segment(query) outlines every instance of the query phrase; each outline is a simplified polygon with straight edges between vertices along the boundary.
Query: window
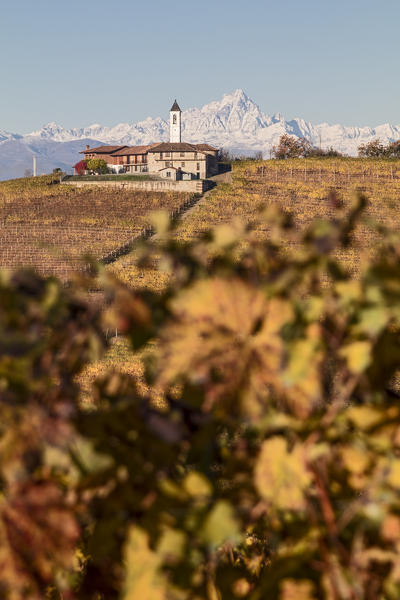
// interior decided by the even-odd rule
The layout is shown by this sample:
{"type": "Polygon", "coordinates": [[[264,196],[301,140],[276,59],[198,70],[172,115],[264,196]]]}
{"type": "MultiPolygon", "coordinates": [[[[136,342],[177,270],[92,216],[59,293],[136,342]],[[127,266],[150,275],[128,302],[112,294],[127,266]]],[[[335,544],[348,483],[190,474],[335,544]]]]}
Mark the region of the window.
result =
{"type": "Polygon", "coordinates": [[[197,163],[197,169],[199,172],[200,168],[200,163],[197,163]]]}
{"type": "Polygon", "coordinates": [[[185,162],[181,162],[181,167],[185,167],[185,162]]]}
{"type": "Polygon", "coordinates": [[[174,125],[177,124],[177,116],[175,113],[173,116],[173,123],[174,125]]]}
{"type": "Polygon", "coordinates": [[[180,152],[180,157],[184,157],[185,155],[185,153],[184,152],[180,152]]]}
{"type": "Polygon", "coordinates": [[[165,157],[170,157],[171,155],[171,153],[169,152],[165,152],[165,157]]]}
{"type": "Polygon", "coordinates": [[[167,171],[166,174],[167,177],[171,177],[171,172],[169,171],[167,171]]]}
{"type": "Polygon", "coordinates": [[[160,152],[160,159],[163,159],[163,154],[164,153],[160,152]]]}
{"type": "Polygon", "coordinates": [[[168,161],[165,162],[165,167],[169,167],[172,166],[170,162],[168,161]]]}
{"type": "Polygon", "coordinates": [[[197,159],[197,152],[194,152],[194,158],[197,159]]]}

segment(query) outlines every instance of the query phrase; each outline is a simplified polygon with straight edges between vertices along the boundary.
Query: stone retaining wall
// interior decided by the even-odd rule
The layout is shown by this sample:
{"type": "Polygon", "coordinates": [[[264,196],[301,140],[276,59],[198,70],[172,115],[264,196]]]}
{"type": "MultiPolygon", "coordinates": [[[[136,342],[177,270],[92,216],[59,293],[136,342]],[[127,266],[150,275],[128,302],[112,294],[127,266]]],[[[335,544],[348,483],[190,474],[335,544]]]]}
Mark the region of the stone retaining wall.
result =
{"type": "Polygon", "coordinates": [[[72,179],[68,179],[60,183],[63,185],[72,185],[79,188],[88,187],[102,187],[124,189],[135,189],[144,191],[161,192],[172,191],[181,192],[202,193],[211,187],[210,182],[201,180],[177,181],[160,180],[130,181],[75,181],[72,179]]]}

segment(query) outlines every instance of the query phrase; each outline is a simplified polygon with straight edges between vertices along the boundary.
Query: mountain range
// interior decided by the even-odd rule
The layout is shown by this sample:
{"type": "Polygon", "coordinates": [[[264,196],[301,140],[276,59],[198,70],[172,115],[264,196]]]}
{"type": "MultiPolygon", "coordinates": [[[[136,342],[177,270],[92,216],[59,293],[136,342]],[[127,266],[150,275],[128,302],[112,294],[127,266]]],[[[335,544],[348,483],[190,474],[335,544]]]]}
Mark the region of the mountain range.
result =
{"type": "MultiPolygon", "coordinates": [[[[225,95],[221,99],[205,105],[201,108],[191,108],[182,112],[182,141],[194,143],[206,142],[237,155],[252,155],[261,151],[265,159],[269,157],[272,146],[278,143],[280,137],[285,133],[308,139],[313,145],[325,148],[332,147],[346,154],[356,155],[359,144],[378,138],[385,143],[400,139],[400,125],[385,124],[375,127],[353,127],[324,123],[314,125],[300,118],[288,120],[278,112],[271,116],[261,111],[260,107],[240,89],[225,95]]],[[[23,176],[25,171],[32,167],[32,156],[37,155],[38,172],[48,172],[57,166],[70,173],[73,165],[80,159],[79,151],[87,145],[114,144],[138,145],[169,140],[169,122],[160,117],[149,118],[135,123],[122,123],[110,128],[95,124],[82,128],[66,129],[52,122],[33,132],[25,135],[0,130],[0,180],[23,176]]]]}

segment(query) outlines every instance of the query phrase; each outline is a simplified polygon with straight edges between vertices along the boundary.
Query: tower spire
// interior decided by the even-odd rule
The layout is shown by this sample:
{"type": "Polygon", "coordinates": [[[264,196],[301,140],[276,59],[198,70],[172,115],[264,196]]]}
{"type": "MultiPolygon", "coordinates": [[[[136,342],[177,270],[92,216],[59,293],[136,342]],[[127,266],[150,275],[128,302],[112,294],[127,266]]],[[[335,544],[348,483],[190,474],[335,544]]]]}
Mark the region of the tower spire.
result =
{"type": "Polygon", "coordinates": [[[181,143],[181,114],[182,112],[175,98],[174,103],[171,108],[170,113],[170,143],[181,143]]]}
{"type": "Polygon", "coordinates": [[[174,102],[174,103],[171,108],[171,111],[177,111],[181,112],[181,110],[178,104],[176,98],[174,102]]]}

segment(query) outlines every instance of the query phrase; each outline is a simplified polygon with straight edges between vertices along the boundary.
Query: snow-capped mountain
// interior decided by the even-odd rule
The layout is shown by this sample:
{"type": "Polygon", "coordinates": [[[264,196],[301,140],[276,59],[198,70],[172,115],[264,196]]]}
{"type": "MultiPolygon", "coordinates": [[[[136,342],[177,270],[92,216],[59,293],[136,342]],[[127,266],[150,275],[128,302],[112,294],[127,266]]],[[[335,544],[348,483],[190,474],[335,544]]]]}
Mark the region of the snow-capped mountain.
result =
{"type": "Polygon", "coordinates": [[[19,139],[23,137],[20,135],[11,133],[0,129],[0,143],[5,141],[19,139]]]}
{"type": "MultiPolygon", "coordinates": [[[[347,154],[356,155],[358,145],[379,137],[384,143],[400,139],[400,126],[386,124],[375,127],[345,127],[339,124],[333,125],[326,123],[314,125],[299,118],[287,120],[279,112],[271,116],[265,113],[239,88],[231,94],[225,94],[221,100],[212,102],[200,108],[190,108],[182,113],[182,137],[184,141],[195,143],[206,142],[237,154],[253,154],[260,151],[268,159],[270,150],[282,135],[286,133],[308,139],[312,144],[326,148],[331,146],[336,149],[347,154]]],[[[37,155],[39,172],[47,172],[57,166],[70,171],[73,164],[79,160],[79,150],[84,149],[86,142],[92,146],[98,144],[124,144],[128,145],[145,144],[161,141],[167,141],[169,137],[169,123],[160,117],[149,118],[136,123],[122,123],[112,127],[106,127],[96,124],[83,128],[66,129],[53,122],[44,126],[39,130],[23,136],[0,130],[0,179],[19,176],[23,176],[25,170],[31,167],[33,153],[37,155]]]]}

